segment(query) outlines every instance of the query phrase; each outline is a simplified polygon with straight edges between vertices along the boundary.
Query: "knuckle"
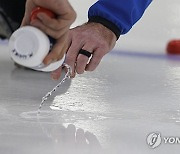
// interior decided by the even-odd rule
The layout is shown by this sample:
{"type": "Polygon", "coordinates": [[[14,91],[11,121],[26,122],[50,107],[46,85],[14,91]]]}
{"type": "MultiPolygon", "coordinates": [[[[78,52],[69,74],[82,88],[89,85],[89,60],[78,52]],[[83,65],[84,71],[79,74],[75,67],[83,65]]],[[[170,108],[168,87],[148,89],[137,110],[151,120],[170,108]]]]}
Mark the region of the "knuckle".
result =
{"type": "Polygon", "coordinates": [[[103,52],[100,53],[95,55],[94,59],[94,63],[98,63],[98,60],[99,62],[102,58],[104,54],[103,52]]]}
{"type": "Polygon", "coordinates": [[[39,29],[44,32],[44,33],[49,35],[49,32],[48,28],[42,26],[38,26],[39,29]]]}
{"type": "Polygon", "coordinates": [[[64,23],[60,20],[56,21],[55,20],[52,24],[52,28],[58,31],[62,31],[62,28],[65,27],[64,23]]]}
{"type": "Polygon", "coordinates": [[[60,34],[58,33],[53,33],[52,36],[54,39],[58,39],[60,36],[60,34]]]}
{"type": "Polygon", "coordinates": [[[66,56],[66,58],[65,62],[70,64],[74,64],[75,62],[75,58],[72,56],[66,56]]]}
{"type": "Polygon", "coordinates": [[[77,17],[77,13],[73,10],[71,13],[71,17],[73,23],[77,17]]]}
{"type": "Polygon", "coordinates": [[[101,40],[98,44],[99,44],[99,47],[103,49],[107,48],[107,43],[106,42],[101,40]]]}
{"type": "Polygon", "coordinates": [[[44,28],[41,29],[45,32],[45,33],[49,35],[50,33],[49,29],[44,27],[44,28]]]}
{"type": "Polygon", "coordinates": [[[74,33],[75,35],[74,36],[76,40],[81,40],[83,38],[83,34],[76,32],[78,33],[74,33]]]}

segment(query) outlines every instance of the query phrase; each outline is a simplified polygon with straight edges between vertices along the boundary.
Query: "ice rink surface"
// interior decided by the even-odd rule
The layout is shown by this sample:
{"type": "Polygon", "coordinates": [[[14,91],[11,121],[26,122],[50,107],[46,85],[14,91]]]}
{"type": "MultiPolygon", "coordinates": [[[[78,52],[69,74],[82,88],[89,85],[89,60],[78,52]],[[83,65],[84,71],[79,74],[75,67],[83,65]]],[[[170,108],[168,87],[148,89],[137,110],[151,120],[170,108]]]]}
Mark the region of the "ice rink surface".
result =
{"type": "MultiPolygon", "coordinates": [[[[51,81],[49,73],[42,73],[15,67],[9,56],[6,44],[1,42],[0,51],[0,154],[101,154],[170,154],[168,153],[178,154],[180,150],[179,140],[180,134],[180,58],[167,56],[165,50],[167,41],[173,38],[180,38],[180,4],[179,0],[159,0],[153,2],[139,23],[133,28],[131,32],[120,38],[114,50],[105,56],[97,70],[91,73],[86,73],[64,83],[55,94],[46,103],[43,107],[40,115],[37,117],[37,110],[43,96],[55,86],[59,82],[51,81]],[[161,145],[153,150],[147,143],[147,136],[154,132],[161,134],[161,145]],[[56,111],[50,109],[51,103],[58,104],[60,110],[56,111]],[[170,138],[168,143],[164,143],[164,139],[170,138]]],[[[80,0],[78,5],[76,1],[71,0],[74,7],[78,13],[78,18],[74,26],[82,23],[86,21],[87,8],[94,2],[80,0]]],[[[156,138],[158,143],[160,139],[156,138]]]]}

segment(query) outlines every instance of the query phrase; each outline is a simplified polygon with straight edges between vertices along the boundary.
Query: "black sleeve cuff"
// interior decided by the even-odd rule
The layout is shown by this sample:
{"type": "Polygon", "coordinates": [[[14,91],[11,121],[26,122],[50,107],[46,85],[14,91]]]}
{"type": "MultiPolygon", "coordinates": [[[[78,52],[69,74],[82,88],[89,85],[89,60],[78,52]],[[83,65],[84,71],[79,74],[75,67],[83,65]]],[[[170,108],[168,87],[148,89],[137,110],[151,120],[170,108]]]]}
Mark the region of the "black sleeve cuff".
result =
{"type": "Polygon", "coordinates": [[[116,35],[117,39],[118,40],[120,36],[121,33],[120,30],[115,24],[108,20],[99,16],[94,16],[90,17],[88,22],[94,22],[102,24],[104,26],[109,29],[116,35]]]}

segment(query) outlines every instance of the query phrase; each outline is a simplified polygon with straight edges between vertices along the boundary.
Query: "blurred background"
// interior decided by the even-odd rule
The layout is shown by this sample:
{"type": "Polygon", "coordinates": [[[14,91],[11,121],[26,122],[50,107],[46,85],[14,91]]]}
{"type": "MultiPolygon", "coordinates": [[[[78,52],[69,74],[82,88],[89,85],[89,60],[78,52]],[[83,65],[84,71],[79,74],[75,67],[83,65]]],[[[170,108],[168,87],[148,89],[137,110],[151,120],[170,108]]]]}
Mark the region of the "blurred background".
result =
{"type": "MultiPolygon", "coordinates": [[[[129,33],[121,37],[118,42],[115,48],[115,49],[119,50],[138,51],[147,52],[164,53],[165,51],[166,45],[169,40],[176,38],[176,39],[180,39],[180,4],[179,0],[154,0],[151,4],[146,11],[144,15],[137,24],[133,27],[129,33]]],[[[79,25],[87,21],[87,11],[89,7],[90,6],[95,2],[97,1],[93,0],[78,0],[78,2],[75,0],[69,0],[72,4],[78,15],[76,22],[74,23],[72,27],[78,25],[79,25]]]]}

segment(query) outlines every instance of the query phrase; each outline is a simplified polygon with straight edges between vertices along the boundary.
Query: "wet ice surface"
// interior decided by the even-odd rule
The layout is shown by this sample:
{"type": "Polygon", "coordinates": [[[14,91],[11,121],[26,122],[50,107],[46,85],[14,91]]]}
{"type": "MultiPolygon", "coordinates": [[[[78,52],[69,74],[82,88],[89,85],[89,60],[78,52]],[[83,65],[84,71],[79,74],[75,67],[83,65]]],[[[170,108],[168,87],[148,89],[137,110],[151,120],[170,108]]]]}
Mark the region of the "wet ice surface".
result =
{"type": "Polygon", "coordinates": [[[177,60],[170,59],[165,56],[154,59],[144,56],[133,55],[118,51],[114,51],[104,59],[99,67],[95,72],[77,76],[74,80],[69,80],[46,102],[42,108],[41,114],[37,116],[37,111],[43,95],[54,87],[59,82],[51,81],[49,74],[16,68],[5,53],[6,47],[2,47],[2,49],[0,67],[0,100],[0,153],[7,154],[11,153],[15,154],[24,153],[28,154],[39,153],[49,154],[52,153],[75,153],[96,153],[111,153],[115,154],[124,153],[167,153],[169,152],[178,153],[179,145],[167,145],[163,144],[158,148],[153,150],[148,147],[146,143],[146,138],[149,133],[156,131],[160,132],[165,136],[180,136],[179,128],[180,128],[180,72],[179,68],[180,64],[177,60]],[[56,110],[51,109],[54,105],[56,110]]]}
{"type": "MultiPolygon", "coordinates": [[[[38,108],[42,97],[55,86],[60,82],[51,81],[49,74],[16,68],[11,61],[7,52],[6,42],[1,43],[0,48],[0,154],[33,154],[37,153],[50,154],[114,154],[127,154],[131,153],[138,154],[148,154],[152,153],[163,154],[178,154],[180,149],[179,145],[161,144],[157,149],[150,149],[146,143],[147,135],[152,132],[160,132],[162,136],[175,136],[180,137],[180,61],[178,58],[168,57],[165,54],[165,45],[167,40],[177,37],[180,33],[179,24],[179,0],[174,0],[173,3],[169,0],[154,1],[152,6],[144,17],[126,37],[121,37],[116,47],[117,51],[112,52],[104,58],[101,64],[95,72],[90,73],[86,73],[66,82],[58,90],[43,106],[40,115],[37,115],[38,108]],[[165,18],[161,17],[165,14],[165,18]]],[[[85,8],[78,11],[87,11],[85,8]]],[[[84,17],[86,14],[80,13],[84,17]]],[[[83,21],[78,20],[79,23],[83,21]]]]}

